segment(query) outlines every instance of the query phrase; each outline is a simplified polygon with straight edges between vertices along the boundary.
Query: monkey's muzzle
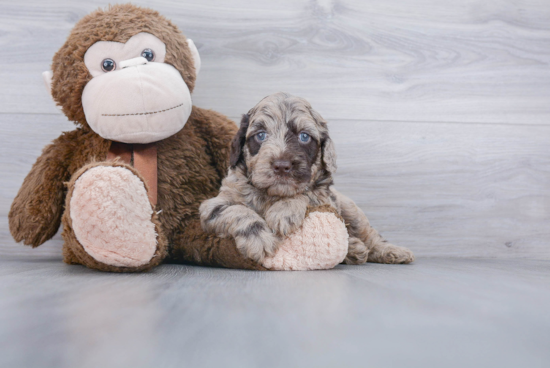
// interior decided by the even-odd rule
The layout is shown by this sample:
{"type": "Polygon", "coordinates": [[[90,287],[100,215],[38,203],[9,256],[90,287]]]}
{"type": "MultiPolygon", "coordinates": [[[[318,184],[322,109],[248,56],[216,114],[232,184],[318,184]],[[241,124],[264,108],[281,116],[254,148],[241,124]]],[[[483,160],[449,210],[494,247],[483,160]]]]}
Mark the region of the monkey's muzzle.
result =
{"type": "Polygon", "coordinates": [[[192,105],[190,92],[180,73],[173,66],[163,63],[137,63],[133,62],[121,69],[95,77],[86,84],[82,96],[82,103],[88,125],[103,138],[124,143],[149,143],[165,139],[181,130],[190,116],[192,105]]]}

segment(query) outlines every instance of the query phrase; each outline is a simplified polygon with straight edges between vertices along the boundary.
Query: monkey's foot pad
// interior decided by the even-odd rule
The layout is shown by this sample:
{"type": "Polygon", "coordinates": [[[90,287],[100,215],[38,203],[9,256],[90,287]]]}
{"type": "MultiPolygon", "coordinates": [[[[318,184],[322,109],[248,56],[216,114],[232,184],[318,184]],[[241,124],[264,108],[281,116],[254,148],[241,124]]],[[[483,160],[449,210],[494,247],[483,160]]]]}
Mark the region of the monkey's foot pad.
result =
{"type": "Polygon", "coordinates": [[[88,254],[96,260],[105,264],[120,267],[137,267],[148,263],[153,257],[157,248],[157,234],[152,220],[153,209],[149,201],[146,189],[142,180],[125,167],[97,166],[88,170],[79,177],[75,183],[73,194],[70,200],[70,211],[73,229],[77,239],[88,254]]]}
{"type": "Polygon", "coordinates": [[[331,269],[340,263],[345,259],[348,249],[348,232],[342,219],[336,214],[321,208],[320,209],[309,212],[303,223],[301,228],[286,238],[279,247],[274,256],[265,258],[263,262],[263,266],[275,270],[310,270],[331,269]]]}

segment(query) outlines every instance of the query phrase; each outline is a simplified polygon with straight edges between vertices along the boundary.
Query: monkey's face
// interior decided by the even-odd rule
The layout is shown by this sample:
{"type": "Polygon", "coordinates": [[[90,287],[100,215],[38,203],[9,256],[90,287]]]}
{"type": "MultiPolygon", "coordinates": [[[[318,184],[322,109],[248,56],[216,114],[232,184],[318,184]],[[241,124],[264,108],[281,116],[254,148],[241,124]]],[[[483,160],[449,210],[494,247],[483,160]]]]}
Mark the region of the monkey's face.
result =
{"type": "Polygon", "coordinates": [[[192,107],[191,94],[179,71],[171,65],[164,63],[166,52],[166,46],[161,40],[149,33],[137,33],[125,43],[106,41],[99,41],[89,47],[84,56],[84,62],[92,78],[86,85],[82,94],[82,104],[88,125],[103,138],[126,143],[149,143],[164,139],[176,133],[183,128],[189,117],[192,107]]]}
{"type": "Polygon", "coordinates": [[[78,21],[66,41],[53,58],[52,71],[44,72],[43,77],[55,103],[62,109],[68,119],[85,129],[91,129],[106,139],[130,143],[148,143],[166,138],[178,132],[185,124],[191,112],[192,104],[190,94],[193,90],[200,67],[200,57],[192,40],[186,38],[174,24],[154,10],[138,7],[131,4],[119,4],[95,11],[78,21]]]}

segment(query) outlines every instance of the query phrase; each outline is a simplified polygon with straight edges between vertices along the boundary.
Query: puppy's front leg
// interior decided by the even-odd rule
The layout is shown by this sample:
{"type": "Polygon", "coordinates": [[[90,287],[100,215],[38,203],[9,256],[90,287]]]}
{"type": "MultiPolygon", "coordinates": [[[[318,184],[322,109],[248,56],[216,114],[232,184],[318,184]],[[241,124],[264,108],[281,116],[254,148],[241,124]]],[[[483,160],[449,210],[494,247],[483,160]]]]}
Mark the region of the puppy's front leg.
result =
{"type": "Polygon", "coordinates": [[[201,224],[204,230],[208,232],[214,233],[221,237],[230,236],[234,238],[238,250],[245,256],[252,259],[257,262],[261,262],[266,255],[273,255],[278,245],[279,240],[270,230],[264,219],[253,210],[243,205],[237,204],[233,204],[222,196],[218,196],[202,203],[199,210],[201,217],[201,224]]]}
{"type": "Polygon", "coordinates": [[[289,235],[301,226],[304,220],[309,201],[307,197],[302,196],[286,199],[282,199],[274,203],[265,213],[265,219],[268,225],[274,232],[283,237],[289,235]]]}

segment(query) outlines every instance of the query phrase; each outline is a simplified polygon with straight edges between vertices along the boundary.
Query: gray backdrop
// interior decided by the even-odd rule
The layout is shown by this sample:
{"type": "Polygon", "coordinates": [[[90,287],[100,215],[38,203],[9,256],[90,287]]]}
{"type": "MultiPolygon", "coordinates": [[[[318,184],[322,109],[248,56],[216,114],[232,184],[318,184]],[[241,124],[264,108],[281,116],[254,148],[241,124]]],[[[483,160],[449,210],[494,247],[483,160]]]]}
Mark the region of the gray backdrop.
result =
{"type": "MultiPolygon", "coordinates": [[[[357,202],[378,229],[391,241],[411,248],[419,257],[434,256],[550,259],[550,68],[550,5],[547,0],[519,1],[484,0],[446,1],[433,0],[335,1],[330,0],[226,1],[189,0],[185,1],[134,1],[155,8],[175,22],[196,43],[202,57],[203,66],[193,98],[195,105],[221,112],[236,120],[265,95],[282,90],[307,98],[327,120],[339,154],[338,188],[357,202]]],[[[77,20],[92,10],[105,5],[106,1],[1,1],[0,7],[0,255],[60,256],[60,236],[35,250],[14,244],[7,227],[7,214],[13,197],[43,146],[73,125],[56,109],[45,90],[41,75],[77,20]]]]}

